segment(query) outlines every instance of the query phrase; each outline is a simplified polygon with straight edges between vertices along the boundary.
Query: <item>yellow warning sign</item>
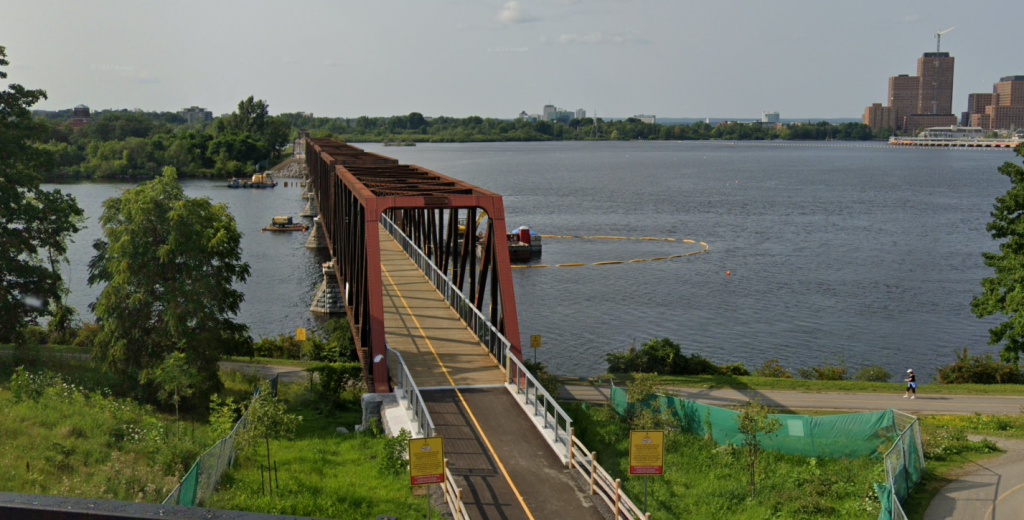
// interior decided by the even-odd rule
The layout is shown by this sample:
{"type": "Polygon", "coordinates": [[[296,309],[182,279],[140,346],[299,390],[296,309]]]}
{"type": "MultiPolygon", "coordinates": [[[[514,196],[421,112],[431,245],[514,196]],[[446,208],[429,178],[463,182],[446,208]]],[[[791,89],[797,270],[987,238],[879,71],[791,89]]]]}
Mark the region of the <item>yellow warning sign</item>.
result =
{"type": "Polygon", "coordinates": [[[444,470],[443,439],[439,437],[409,439],[409,454],[411,485],[416,486],[438,484],[444,482],[444,470]]]}
{"type": "Polygon", "coordinates": [[[629,475],[662,475],[664,463],[664,431],[631,431],[629,443],[629,475]]]}
{"type": "Polygon", "coordinates": [[[530,335],[530,347],[534,349],[541,348],[541,342],[542,338],[541,335],[530,335]]]}
{"type": "Polygon", "coordinates": [[[295,333],[295,337],[297,341],[304,341],[307,339],[306,336],[306,329],[304,328],[297,328],[295,333]]]}

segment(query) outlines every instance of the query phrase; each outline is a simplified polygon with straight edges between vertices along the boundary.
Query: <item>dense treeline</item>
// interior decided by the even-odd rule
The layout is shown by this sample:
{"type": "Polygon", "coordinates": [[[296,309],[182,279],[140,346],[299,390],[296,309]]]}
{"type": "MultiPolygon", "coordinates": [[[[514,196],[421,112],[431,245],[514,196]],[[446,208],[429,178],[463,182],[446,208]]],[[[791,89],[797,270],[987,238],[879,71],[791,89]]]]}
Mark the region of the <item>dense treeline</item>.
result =
{"type": "Polygon", "coordinates": [[[404,116],[343,118],[307,117],[300,113],[287,113],[277,116],[296,128],[308,130],[315,137],[330,137],[353,142],[405,141],[436,142],[584,140],[707,140],[711,139],[746,140],[790,139],[795,140],[867,140],[888,138],[892,133],[888,128],[875,133],[868,126],[858,123],[845,123],[838,125],[825,122],[786,125],[780,128],[767,128],[758,123],[733,122],[715,126],[702,122],[677,125],[648,124],[634,118],[612,121],[590,118],[576,119],[560,122],[517,120],[504,120],[474,116],[465,118],[439,117],[428,119],[417,111],[404,116]]]}
{"type": "Polygon", "coordinates": [[[177,114],[165,112],[102,111],[94,115],[90,123],[78,129],[72,127],[66,120],[67,114],[60,112],[36,120],[47,128],[46,136],[35,145],[53,154],[54,159],[44,173],[47,178],[94,179],[155,177],[167,166],[174,167],[180,176],[245,176],[254,171],[259,162],[279,158],[283,146],[290,142],[294,133],[289,124],[280,118],[269,116],[267,102],[249,97],[239,103],[237,111],[216,119],[211,123],[189,125],[177,114]]]}

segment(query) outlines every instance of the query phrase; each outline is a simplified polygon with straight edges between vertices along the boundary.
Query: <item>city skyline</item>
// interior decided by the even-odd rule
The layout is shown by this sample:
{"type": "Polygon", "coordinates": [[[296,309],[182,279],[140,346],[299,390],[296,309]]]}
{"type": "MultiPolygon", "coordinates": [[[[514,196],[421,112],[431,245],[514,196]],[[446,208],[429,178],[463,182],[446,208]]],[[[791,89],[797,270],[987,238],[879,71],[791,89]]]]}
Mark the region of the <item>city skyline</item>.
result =
{"type": "Polygon", "coordinates": [[[1000,77],[1024,74],[997,49],[1013,45],[1013,18],[990,16],[1014,5],[1002,0],[983,2],[990,8],[965,10],[950,2],[907,1],[896,6],[875,0],[851,5],[825,5],[804,1],[758,4],[671,2],[667,0],[607,1],[542,0],[420,3],[401,0],[392,5],[312,3],[301,9],[272,2],[164,3],[105,2],[88,4],[45,0],[6,2],[0,30],[12,64],[8,81],[46,90],[51,98],[37,108],[57,110],[84,104],[96,109],[121,108],[172,111],[199,104],[218,114],[232,111],[239,100],[251,95],[268,100],[272,113],[307,112],[333,117],[386,116],[418,111],[426,115],[511,117],[561,99],[607,118],[656,113],[659,118],[755,118],[768,107],[794,119],[857,118],[870,103],[886,99],[885,79],[908,71],[905,63],[934,48],[935,31],[955,25],[957,30],[943,38],[942,50],[957,57],[952,113],[965,112],[969,93],[988,91],[1000,77]]]}

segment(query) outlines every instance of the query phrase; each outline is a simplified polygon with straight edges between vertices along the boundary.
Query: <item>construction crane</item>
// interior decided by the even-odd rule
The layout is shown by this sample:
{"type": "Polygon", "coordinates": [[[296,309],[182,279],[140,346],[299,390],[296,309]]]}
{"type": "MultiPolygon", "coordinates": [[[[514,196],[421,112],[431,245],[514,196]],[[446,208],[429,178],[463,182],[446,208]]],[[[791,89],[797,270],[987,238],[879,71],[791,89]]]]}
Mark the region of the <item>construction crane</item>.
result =
{"type": "Polygon", "coordinates": [[[950,32],[955,29],[955,27],[951,27],[947,29],[940,31],[935,34],[935,37],[937,41],[936,48],[936,52],[939,53],[940,51],[941,37],[942,35],[950,32]]]}

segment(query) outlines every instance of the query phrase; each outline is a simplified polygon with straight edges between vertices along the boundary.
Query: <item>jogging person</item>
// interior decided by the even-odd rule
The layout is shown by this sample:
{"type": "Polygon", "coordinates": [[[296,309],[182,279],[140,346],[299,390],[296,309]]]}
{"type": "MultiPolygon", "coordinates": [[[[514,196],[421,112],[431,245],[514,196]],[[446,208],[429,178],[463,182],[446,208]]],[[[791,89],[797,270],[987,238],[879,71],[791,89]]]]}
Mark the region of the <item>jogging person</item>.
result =
{"type": "Polygon", "coordinates": [[[908,383],[904,398],[916,399],[916,389],[917,385],[916,381],[916,377],[912,369],[908,369],[907,372],[908,376],[904,381],[908,383]]]}

